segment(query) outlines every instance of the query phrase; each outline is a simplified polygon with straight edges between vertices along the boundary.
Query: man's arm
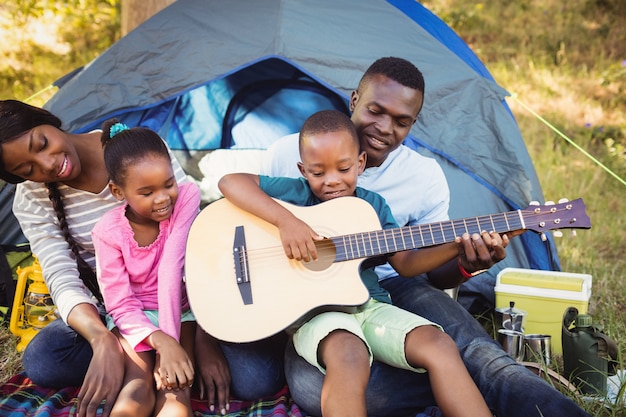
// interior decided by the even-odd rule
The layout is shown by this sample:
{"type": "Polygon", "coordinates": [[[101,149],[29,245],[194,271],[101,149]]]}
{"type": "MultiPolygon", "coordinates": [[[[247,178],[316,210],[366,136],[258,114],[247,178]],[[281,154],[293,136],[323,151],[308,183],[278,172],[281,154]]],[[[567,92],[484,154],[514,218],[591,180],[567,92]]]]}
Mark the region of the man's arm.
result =
{"type": "Polygon", "coordinates": [[[477,234],[470,235],[465,233],[462,237],[456,239],[456,244],[458,251],[458,256],[441,266],[434,269],[427,274],[430,281],[436,287],[442,289],[454,288],[471,278],[471,275],[489,268],[506,257],[506,248],[509,243],[509,238],[506,234],[501,236],[494,232],[488,233],[484,231],[481,235],[477,234]]]}
{"type": "Polygon", "coordinates": [[[199,391],[200,399],[206,401],[211,412],[215,411],[216,407],[221,414],[225,414],[229,406],[231,376],[227,361],[219,345],[217,340],[204,331],[198,324],[196,328],[195,346],[194,350],[196,365],[197,377],[196,379],[199,384],[199,391]]]}

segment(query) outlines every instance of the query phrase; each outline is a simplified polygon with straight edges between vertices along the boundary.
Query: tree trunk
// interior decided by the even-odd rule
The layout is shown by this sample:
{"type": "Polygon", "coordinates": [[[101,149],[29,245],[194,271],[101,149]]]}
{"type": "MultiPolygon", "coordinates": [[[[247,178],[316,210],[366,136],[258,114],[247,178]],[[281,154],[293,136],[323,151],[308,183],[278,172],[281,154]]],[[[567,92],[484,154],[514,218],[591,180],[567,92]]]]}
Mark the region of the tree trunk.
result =
{"type": "Polygon", "coordinates": [[[176,0],[122,0],[121,5],[121,34],[124,36],[150,17],[176,0]]]}

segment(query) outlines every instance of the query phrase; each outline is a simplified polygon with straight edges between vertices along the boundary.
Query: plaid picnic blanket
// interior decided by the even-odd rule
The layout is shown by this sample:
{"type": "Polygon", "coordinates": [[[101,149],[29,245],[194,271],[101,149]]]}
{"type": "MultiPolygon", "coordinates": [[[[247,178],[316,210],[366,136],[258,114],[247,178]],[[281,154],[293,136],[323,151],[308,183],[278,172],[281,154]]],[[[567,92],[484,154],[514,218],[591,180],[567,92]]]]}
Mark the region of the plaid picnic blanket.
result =
{"type": "MultiPolygon", "coordinates": [[[[23,374],[17,374],[0,387],[0,416],[5,417],[31,416],[36,417],[67,417],[76,415],[75,405],[78,388],[48,389],[36,385],[27,377],[23,374]]],[[[285,387],[273,397],[254,401],[231,401],[228,417],[307,417],[290,398],[287,387],[285,387]]],[[[205,403],[193,400],[192,405],[195,417],[212,416],[219,416],[219,413],[211,413],[205,403]]]]}
{"type": "MultiPolygon", "coordinates": [[[[25,374],[21,373],[14,376],[0,387],[0,417],[68,417],[77,415],[75,405],[78,388],[74,387],[59,389],[45,388],[35,385],[25,374]]],[[[229,412],[226,417],[307,417],[292,400],[286,386],[273,397],[261,399],[256,401],[245,401],[231,400],[229,412]]],[[[191,401],[195,417],[221,416],[215,412],[211,413],[205,403],[198,401],[191,401]]],[[[429,407],[414,417],[443,417],[438,407],[429,407]]],[[[100,409],[97,416],[101,415],[100,409]]]]}

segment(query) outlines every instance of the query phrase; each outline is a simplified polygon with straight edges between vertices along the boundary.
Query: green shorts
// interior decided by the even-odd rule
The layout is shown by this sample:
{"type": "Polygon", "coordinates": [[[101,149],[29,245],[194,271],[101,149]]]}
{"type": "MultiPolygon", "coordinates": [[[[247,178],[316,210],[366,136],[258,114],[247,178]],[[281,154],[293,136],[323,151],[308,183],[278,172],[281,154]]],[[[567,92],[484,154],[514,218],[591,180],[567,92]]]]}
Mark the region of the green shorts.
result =
{"type": "Polygon", "coordinates": [[[325,369],[318,363],[318,347],[320,343],[327,335],[336,330],[341,329],[351,332],[361,338],[367,347],[370,355],[370,364],[374,359],[398,368],[410,370],[416,372],[425,372],[424,368],[415,368],[408,364],[405,353],[405,340],[408,333],[418,327],[428,325],[435,326],[443,330],[440,326],[422,317],[389,304],[370,299],[367,303],[358,308],[357,312],[351,314],[340,312],[325,312],[315,316],[300,327],[293,335],[294,346],[298,354],[325,374],[325,369]]]}
{"type": "MultiPolygon", "coordinates": [[[[143,310],[144,313],[152,323],[154,326],[158,327],[158,310],[143,310]]],[[[181,322],[196,321],[195,317],[190,309],[182,312],[181,317],[181,322]]],[[[108,314],[106,316],[106,324],[108,329],[111,330],[115,328],[116,326],[114,322],[112,317],[108,314]]]]}

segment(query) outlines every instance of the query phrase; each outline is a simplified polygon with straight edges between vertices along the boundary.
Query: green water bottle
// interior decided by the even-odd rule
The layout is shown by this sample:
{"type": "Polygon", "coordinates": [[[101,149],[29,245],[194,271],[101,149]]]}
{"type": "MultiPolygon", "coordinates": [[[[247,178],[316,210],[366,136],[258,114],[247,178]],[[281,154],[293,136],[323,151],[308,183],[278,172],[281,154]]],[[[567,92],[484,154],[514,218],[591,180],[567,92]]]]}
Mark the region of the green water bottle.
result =
{"type": "Polygon", "coordinates": [[[602,333],[600,327],[594,326],[592,317],[587,314],[578,314],[578,310],[574,307],[568,307],[563,315],[562,338],[562,343],[564,371],[570,382],[576,386],[583,394],[605,396],[607,391],[607,380],[609,371],[610,351],[607,341],[608,337],[602,333]]]}

